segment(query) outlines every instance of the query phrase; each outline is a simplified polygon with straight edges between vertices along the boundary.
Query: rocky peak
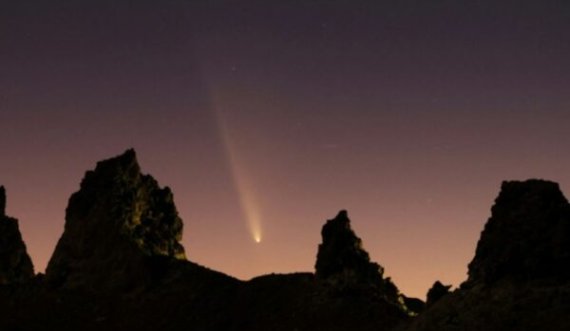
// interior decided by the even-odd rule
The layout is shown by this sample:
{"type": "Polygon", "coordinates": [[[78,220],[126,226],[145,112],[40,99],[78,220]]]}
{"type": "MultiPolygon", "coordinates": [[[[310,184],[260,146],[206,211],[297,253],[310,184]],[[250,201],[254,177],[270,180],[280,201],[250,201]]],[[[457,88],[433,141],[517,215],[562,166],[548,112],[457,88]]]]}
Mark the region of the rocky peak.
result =
{"type": "Polygon", "coordinates": [[[326,222],[321,231],[323,241],[319,246],[316,264],[316,275],[321,278],[327,278],[340,275],[345,275],[360,281],[376,281],[378,277],[382,276],[383,270],[379,265],[370,262],[369,254],[362,247],[362,241],[354,232],[351,228],[349,219],[346,210],[341,210],[336,217],[326,222]]]}
{"type": "Polygon", "coordinates": [[[450,292],[451,285],[445,285],[440,282],[441,281],[436,281],[428,291],[427,294],[426,303],[427,307],[432,305],[443,297],[449,294],[450,292]]]}
{"type": "Polygon", "coordinates": [[[533,179],[525,181],[507,181],[502,183],[501,191],[492,208],[492,214],[483,231],[477,246],[475,257],[469,265],[469,278],[465,285],[478,283],[489,284],[504,278],[513,280],[526,281],[537,279],[570,280],[570,206],[560,190],[559,185],[553,182],[542,180],[533,179]]]}
{"type": "Polygon", "coordinates": [[[185,259],[184,249],[179,242],[182,236],[182,221],[179,217],[169,188],[160,188],[155,179],[148,175],[141,174],[135,151],[131,149],[119,156],[97,163],[95,170],[87,172],[78,191],[71,196],[66,212],[65,230],[48,265],[45,276],[52,284],[63,284],[70,287],[79,286],[119,288],[126,286],[135,279],[143,279],[148,258],[159,257],[170,259],[185,259]]]}
{"type": "Polygon", "coordinates": [[[20,283],[31,279],[34,275],[33,266],[20,233],[17,219],[12,218],[5,215],[6,197],[4,186],[0,186],[0,284],[20,283]]]}
{"type": "Polygon", "coordinates": [[[370,261],[369,253],[363,248],[362,241],[354,232],[351,227],[349,218],[346,210],[341,210],[336,217],[326,222],[321,231],[322,238],[322,242],[319,246],[315,268],[317,278],[341,287],[351,287],[356,286],[373,287],[379,290],[386,297],[390,300],[395,302],[399,300],[399,291],[389,278],[383,279],[384,269],[378,264],[370,261]]]}

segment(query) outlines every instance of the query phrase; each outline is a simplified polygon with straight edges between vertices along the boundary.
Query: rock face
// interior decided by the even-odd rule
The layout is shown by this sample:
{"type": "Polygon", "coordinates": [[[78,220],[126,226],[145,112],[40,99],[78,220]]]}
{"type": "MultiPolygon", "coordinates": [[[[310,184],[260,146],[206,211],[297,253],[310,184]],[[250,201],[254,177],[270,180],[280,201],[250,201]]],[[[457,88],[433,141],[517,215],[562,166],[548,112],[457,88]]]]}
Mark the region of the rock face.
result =
{"type": "Polygon", "coordinates": [[[541,180],[529,180],[524,182],[503,182],[501,191],[492,208],[492,215],[485,227],[477,246],[475,257],[469,265],[469,275],[468,284],[484,283],[489,284],[504,278],[522,281],[544,278],[555,278],[561,280],[570,280],[570,206],[560,190],[557,183],[541,180]]]}
{"type": "Polygon", "coordinates": [[[451,285],[443,285],[440,281],[436,281],[428,291],[427,296],[426,305],[430,306],[432,305],[446,295],[450,293],[450,291],[451,285]]]}
{"type": "Polygon", "coordinates": [[[533,179],[522,182],[516,181],[503,182],[500,193],[495,202],[489,219],[478,243],[475,256],[469,265],[468,280],[457,290],[442,297],[433,304],[409,326],[408,331],[449,330],[491,330],[570,330],[570,320],[567,315],[570,310],[570,206],[555,182],[533,179]]]}
{"type": "Polygon", "coordinates": [[[136,285],[137,281],[147,282],[149,261],[156,257],[166,259],[185,259],[184,249],[180,243],[182,232],[182,222],[179,217],[169,188],[161,189],[151,176],[141,174],[134,150],[128,150],[123,155],[97,163],[96,170],[87,172],[81,184],[80,190],[71,196],[66,212],[65,230],[59,241],[46,270],[46,278],[49,283],[58,286],[91,288],[96,289],[123,289],[136,285]]]}
{"type": "Polygon", "coordinates": [[[328,220],[322,229],[321,233],[323,241],[319,246],[315,268],[316,270],[316,276],[322,279],[339,278],[344,278],[347,282],[366,283],[377,283],[381,281],[384,270],[381,266],[370,261],[369,255],[362,247],[362,241],[354,232],[351,228],[349,219],[346,211],[342,209],[334,219],[328,220]]]}
{"type": "Polygon", "coordinates": [[[5,215],[6,197],[4,186],[0,186],[0,284],[22,283],[29,280],[34,277],[34,272],[31,260],[27,252],[18,227],[18,221],[5,215]]]}
{"type": "Polygon", "coordinates": [[[334,219],[328,220],[321,230],[322,242],[319,246],[315,268],[317,278],[333,284],[338,287],[351,287],[370,286],[378,289],[385,296],[390,300],[394,301],[398,301],[399,297],[399,291],[389,278],[383,279],[384,269],[378,264],[370,261],[369,253],[362,248],[362,241],[354,232],[351,228],[349,219],[346,211],[342,209],[334,219]]]}

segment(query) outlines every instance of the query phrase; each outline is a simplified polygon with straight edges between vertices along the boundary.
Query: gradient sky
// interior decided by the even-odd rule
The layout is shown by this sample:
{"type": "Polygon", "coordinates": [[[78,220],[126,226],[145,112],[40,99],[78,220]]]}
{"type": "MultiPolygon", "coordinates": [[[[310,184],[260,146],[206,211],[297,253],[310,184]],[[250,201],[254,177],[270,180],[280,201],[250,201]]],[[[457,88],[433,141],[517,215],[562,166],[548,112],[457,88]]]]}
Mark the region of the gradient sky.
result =
{"type": "Polygon", "coordinates": [[[502,180],[535,177],[556,180],[570,193],[570,1],[197,1],[169,0],[27,1],[0,2],[0,184],[7,186],[9,215],[20,219],[20,227],[37,271],[43,271],[63,230],[67,198],[77,190],[84,173],[99,160],[115,156],[130,147],[136,148],[143,172],[152,174],[162,185],[170,186],[185,226],[183,243],[191,260],[242,279],[272,272],[280,273],[313,270],[322,225],[341,209],[347,209],[353,226],[374,261],[382,264],[404,294],[422,297],[435,280],[456,285],[466,279],[467,263],[471,260],[478,239],[502,180]]]}

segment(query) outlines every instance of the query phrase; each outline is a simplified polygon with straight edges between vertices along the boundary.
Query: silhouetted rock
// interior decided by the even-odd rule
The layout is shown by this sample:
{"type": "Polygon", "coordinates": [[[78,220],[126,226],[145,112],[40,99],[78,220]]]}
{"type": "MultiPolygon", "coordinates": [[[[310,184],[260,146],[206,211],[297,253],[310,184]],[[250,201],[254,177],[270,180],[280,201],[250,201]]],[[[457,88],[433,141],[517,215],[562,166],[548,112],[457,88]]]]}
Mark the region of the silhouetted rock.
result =
{"type": "Polygon", "coordinates": [[[235,330],[340,330],[362,330],[387,331],[410,317],[398,306],[388,301],[374,291],[350,292],[338,292],[330,291],[330,285],[316,280],[316,275],[308,273],[279,275],[275,274],[257,277],[244,284],[237,297],[235,311],[239,327],[235,330]]]}
{"type": "Polygon", "coordinates": [[[530,180],[523,182],[512,181],[503,183],[501,191],[492,208],[492,214],[485,227],[477,246],[475,257],[469,265],[469,275],[468,284],[481,283],[489,284],[504,278],[509,278],[515,280],[529,280],[541,278],[554,278],[566,280],[570,279],[570,206],[560,190],[557,183],[541,180],[530,180]]]}
{"type": "MultiPolygon", "coordinates": [[[[328,222],[323,229],[323,243],[319,250],[318,275],[311,273],[263,276],[244,282],[185,260],[184,250],[180,244],[182,225],[168,189],[161,189],[153,178],[141,174],[134,151],[130,150],[120,156],[97,163],[96,170],[87,172],[79,190],[70,198],[66,213],[65,230],[48,265],[45,276],[18,286],[0,287],[0,330],[176,330],[182,327],[194,330],[268,330],[387,331],[409,319],[410,310],[404,306],[405,299],[388,277],[383,279],[383,270],[378,264],[371,262],[359,239],[350,228],[346,212],[341,212],[337,218],[328,222]],[[340,265],[334,261],[340,258],[340,265]]],[[[411,306],[419,302],[407,300],[411,306]]]]}
{"type": "Polygon", "coordinates": [[[349,289],[367,287],[372,287],[376,289],[390,301],[401,303],[398,289],[389,278],[383,279],[384,269],[378,264],[370,261],[369,255],[363,248],[361,239],[357,236],[351,228],[349,219],[346,211],[342,209],[334,219],[328,220],[322,229],[321,233],[323,241],[319,246],[315,268],[317,278],[327,282],[340,289],[349,289]]]}
{"type": "Polygon", "coordinates": [[[378,283],[382,278],[383,272],[383,268],[377,264],[370,261],[369,255],[362,247],[362,242],[360,238],[356,236],[350,226],[350,221],[345,210],[339,212],[335,218],[327,221],[323,227],[321,232],[323,241],[319,246],[315,268],[317,277],[324,279],[341,278],[348,282],[378,283]]]}
{"type": "Polygon", "coordinates": [[[20,233],[17,219],[12,218],[5,215],[6,197],[4,186],[0,186],[0,284],[4,284],[21,283],[30,280],[34,275],[33,266],[20,233]]]}
{"type": "Polygon", "coordinates": [[[184,249],[180,243],[182,232],[182,222],[178,215],[170,188],[161,189],[151,176],[141,174],[134,150],[128,150],[123,155],[97,163],[96,170],[87,172],[81,184],[80,190],[71,196],[66,212],[65,230],[46,269],[46,279],[50,284],[99,289],[123,289],[136,286],[149,280],[153,273],[148,270],[151,258],[185,259],[184,249]]]}
{"type": "Polygon", "coordinates": [[[371,261],[359,238],[351,228],[347,212],[343,211],[324,225],[314,273],[263,276],[244,282],[185,260],[184,250],[180,244],[182,225],[168,189],[161,189],[153,178],[141,174],[134,151],[130,150],[123,155],[98,163],[96,169],[87,173],[78,192],[72,195],[66,213],[65,230],[48,265],[46,276],[27,282],[34,274],[15,220],[5,216],[5,191],[0,187],[0,283],[13,283],[9,286],[0,286],[0,330],[35,330],[39,329],[78,330],[176,330],[182,325],[195,330],[322,330],[429,331],[570,330],[570,271],[570,206],[555,183],[539,180],[520,182],[505,182],[479,241],[474,259],[469,266],[469,279],[458,289],[450,292],[449,287],[437,281],[427,294],[427,305],[420,300],[402,295],[380,265],[371,261]]]}
{"type": "Polygon", "coordinates": [[[427,298],[426,305],[430,306],[431,305],[432,305],[446,295],[450,293],[450,291],[451,285],[443,285],[440,281],[436,281],[428,291],[427,294],[427,298]]]}
{"type": "Polygon", "coordinates": [[[403,302],[408,311],[412,314],[410,315],[416,315],[424,311],[426,304],[423,300],[416,298],[410,297],[404,296],[406,295],[401,295],[403,299],[403,302]]]}
{"type": "MultiPolygon", "coordinates": [[[[570,307],[570,206],[555,182],[534,179],[521,182],[515,181],[503,182],[500,193],[492,209],[492,214],[485,227],[477,246],[475,257],[469,265],[469,278],[459,289],[442,297],[435,302],[408,327],[408,331],[433,330],[446,331],[459,330],[466,331],[485,330],[489,331],[510,330],[554,330],[559,331],[570,330],[570,321],[568,314],[570,307]]],[[[439,286],[438,292],[446,290],[439,286]]]]}

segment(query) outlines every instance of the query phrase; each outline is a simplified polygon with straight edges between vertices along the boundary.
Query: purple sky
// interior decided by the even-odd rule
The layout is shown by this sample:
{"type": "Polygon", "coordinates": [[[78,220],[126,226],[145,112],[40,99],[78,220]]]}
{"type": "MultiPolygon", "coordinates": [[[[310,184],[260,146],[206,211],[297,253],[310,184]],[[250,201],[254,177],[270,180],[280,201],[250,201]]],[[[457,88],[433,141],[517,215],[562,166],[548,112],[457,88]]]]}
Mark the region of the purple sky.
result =
{"type": "Polygon", "coordinates": [[[20,226],[37,271],[43,271],[63,229],[67,198],[77,189],[85,171],[94,167],[96,161],[116,155],[134,146],[143,170],[173,189],[178,209],[185,223],[184,243],[189,259],[243,279],[270,272],[313,271],[321,225],[341,209],[348,209],[354,228],[374,260],[381,264],[405,294],[422,297],[436,279],[457,285],[466,278],[467,266],[502,180],[535,177],[557,180],[565,191],[570,191],[570,92],[570,3],[563,1],[435,1],[241,1],[102,1],[16,1],[0,3],[0,184],[7,186],[9,215],[20,219],[20,226]]]}

